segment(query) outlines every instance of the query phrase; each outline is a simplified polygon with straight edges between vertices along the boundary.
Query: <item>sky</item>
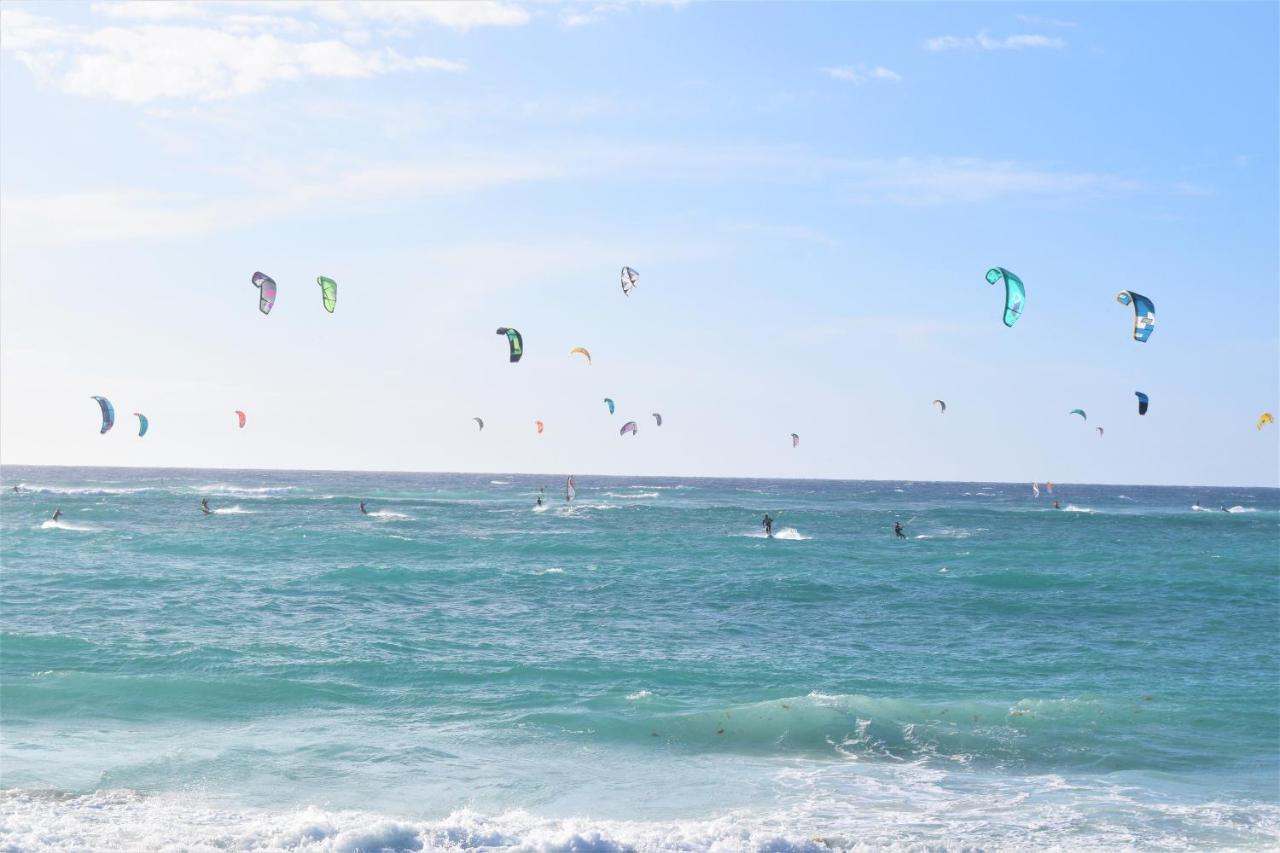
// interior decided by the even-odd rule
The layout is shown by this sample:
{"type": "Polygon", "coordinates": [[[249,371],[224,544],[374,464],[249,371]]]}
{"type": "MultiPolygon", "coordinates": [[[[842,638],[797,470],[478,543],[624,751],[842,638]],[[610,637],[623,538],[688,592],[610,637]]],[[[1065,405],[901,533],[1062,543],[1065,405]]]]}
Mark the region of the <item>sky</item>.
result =
{"type": "Polygon", "coordinates": [[[1280,411],[1280,73],[1277,4],[412,3],[414,2],[4,3],[0,8],[0,462],[30,464],[1242,485],[1279,484],[1280,428],[1254,429],[1261,411],[1280,411]],[[1026,312],[1012,329],[1002,325],[1004,294],[984,280],[991,266],[1010,268],[1027,284],[1026,312]],[[1149,343],[1133,341],[1133,312],[1114,297],[1128,288],[1154,299],[1158,321],[1149,343]],[[280,283],[276,307],[263,317],[250,276],[259,269],[280,283]],[[510,365],[499,325],[521,330],[527,354],[510,365]],[[119,423],[103,436],[93,394],[112,399],[119,423]],[[337,312],[324,312],[316,276],[338,281],[337,312]],[[623,264],[640,271],[639,288],[624,297],[618,282],[623,264]],[[152,428],[138,439],[133,411],[147,414],[152,428]],[[1151,396],[1150,414],[1137,416],[1136,390],[1151,396]],[[617,428],[634,418],[639,434],[620,438],[617,428]],[[590,348],[592,366],[568,350],[590,348]]]}

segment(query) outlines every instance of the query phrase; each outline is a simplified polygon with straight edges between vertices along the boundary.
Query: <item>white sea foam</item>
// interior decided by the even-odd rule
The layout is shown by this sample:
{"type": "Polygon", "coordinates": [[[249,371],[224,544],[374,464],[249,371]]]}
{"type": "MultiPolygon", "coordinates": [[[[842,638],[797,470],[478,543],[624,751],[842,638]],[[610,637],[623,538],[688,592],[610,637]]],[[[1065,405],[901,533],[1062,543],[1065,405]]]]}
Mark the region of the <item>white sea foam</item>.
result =
{"type": "MultiPolygon", "coordinates": [[[[772,539],[791,541],[801,541],[810,540],[812,537],[802,534],[794,527],[785,527],[774,531],[772,539]]],[[[762,530],[745,533],[740,535],[750,538],[768,539],[766,535],[762,530]]]]}
{"type": "Polygon", "coordinates": [[[99,528],[85,525],[80,525],[60,520],[55,521],[50,519],[43,522],[40,526],[41,529],[54,529],[81,532],[95,532],[99,528]]]}
{"type": "Polygon", "coordinates": [[[660,496],[657,492],[625,493],[605,492],[603,496],[608,497],[627,499],[633,499],[656,498],[660,496]]]}
{"type": "Polygon", "coordinates": [[[641,689],[641,690],[628,694],[625,698],[629,701],[640,701],[652,697],[652,692],[646,689],[641,689]]]}
{"type": "Polygon", "coordinates": [[[296,490],[296,486],[247,487],[223,483],[210,484],[191,486],[190,490],[200,494],[221,494],[242,496],[265,495],[296,490]]]}
{"type": "Polygon", "coordinates": [[[540,576],[550,574],[563,574],[565,569],[558,567],[551,567],[544,569],[536,570],[531,573],[536,576],[540,576]]]}
{"type": "Polygon", "coordinates": [[[51,485],[29,485],[21,484],[19,494],[28,493],[37,493],[71,495],[125,495],[153,491],[155,487],[125,487],[91,486],[75,487],[51,485]]]}
{"type": "Polygon", "coordinates": [[[367,513],[368,517],[388,520],[411,520],[411,516],[403,513],[387,510],[379,510],[367,513]]]}
{"type": "Polygon", "coordinates": [[[1091,508],[1085,507],[1078,507],[1071,504],[1062,507],[1062,511],[1069,512],[1092,514],[1096,511],[1091,508]]]}
{"type": "Polygon", "coordinates": [[[491,480],[489,484],[496,485],[510,485],[512,481],[498,480],[491,480]]]}
{"type": "Polygon", "coordinates": [[[256,514],[256,511],[244,509],[238,505],[234,505],[229,507],[221,507],[212,509],[212,514],[219,515],[229,515],[256,514]]]}
{"type": "Polygon", "coordinates": [[[1257,512],[1256,508],[1240,506],[1239,504],[1228,508],[1226,512],[1233,513],[1248,513],[1257,512]]]}

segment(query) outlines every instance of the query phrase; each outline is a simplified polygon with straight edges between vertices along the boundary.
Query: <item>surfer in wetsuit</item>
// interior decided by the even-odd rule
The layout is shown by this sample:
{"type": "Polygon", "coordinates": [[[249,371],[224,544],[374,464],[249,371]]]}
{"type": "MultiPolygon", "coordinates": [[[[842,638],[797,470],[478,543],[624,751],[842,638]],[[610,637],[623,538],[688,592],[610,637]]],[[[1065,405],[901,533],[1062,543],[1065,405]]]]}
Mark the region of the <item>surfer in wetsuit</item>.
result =
{"type": "Polygon", "coordinates": [[[52,515],[52,519],[55,523],[59,520],[62,514],[60,508],[56,508],[54,514],[52,515]]]}
{"type": "Polygon", "coordinates": [[[366,507],[366,502],[362,500],[359,505],[360,513],[367,515],[368,513],[366,507]]]}
{"type": "Polygon", "coordinates": [[[905,539],[907,538],[904,532],[901,522],[895,521],[894,526],[894,532],[896,537],[901,539],[905,539]]]}
{"type": "Polygon", "coordinates": [[[212,512],[208,504],[208,498],[202,498],[201,505],[201,509],[204,514],[211,514],[212,512]]]}
{"type": "Polygon", "coordinates": [[[772,526],[773,524],[773,518],[766,513],[762,521],[762,524],[767,538],[773,538],[772,526]]]}

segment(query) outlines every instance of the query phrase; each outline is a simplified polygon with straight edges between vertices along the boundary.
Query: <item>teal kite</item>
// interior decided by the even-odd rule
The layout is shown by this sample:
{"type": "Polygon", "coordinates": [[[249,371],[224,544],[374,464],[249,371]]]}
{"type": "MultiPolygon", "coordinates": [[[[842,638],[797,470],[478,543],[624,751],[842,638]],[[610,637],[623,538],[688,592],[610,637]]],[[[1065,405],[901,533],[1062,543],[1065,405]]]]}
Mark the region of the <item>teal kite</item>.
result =
{"type": "Polygon", "coordinates": [[[136,412],[132,413],[139,419],[139,428],[138,437],[144,437],[149,427],[149,422],[147,417],[141,413],[136,412]]]}
{"type": "Polygon", "coordinates": [[[1077,408],[1070,411],[1069,414],[1080,415],[1087,422],[1087,415],[1085,411],[1081,409],[1077,408]]]}
{"type": "Polygon", "coordinates": [[[613,399],[605,397],[602,401],[607,405],[610,415],[614,414],[615,410],[615,403],[613,399]]]}
{"type": "Polygon", "coordinates": [[[1025,304],[1025,287],[1023,283],[1016,275],[1001,267],[997,267],[989,270],[986,275],[986,279],[990,284],[994,285],[1003,280],[1005,285],[1006,294],[1003,321],[1007,327],[1013,327],[1016,322],[1021,315],[1025,304]]]}
{"type": "Polygon", "coordinates": [[[107,398],[100,396],[92,396],[92,398],[99,403],[101,415],[101,421],[100,434],[104,434],[113,427],[115,419],[114,407],[107,398]]]}

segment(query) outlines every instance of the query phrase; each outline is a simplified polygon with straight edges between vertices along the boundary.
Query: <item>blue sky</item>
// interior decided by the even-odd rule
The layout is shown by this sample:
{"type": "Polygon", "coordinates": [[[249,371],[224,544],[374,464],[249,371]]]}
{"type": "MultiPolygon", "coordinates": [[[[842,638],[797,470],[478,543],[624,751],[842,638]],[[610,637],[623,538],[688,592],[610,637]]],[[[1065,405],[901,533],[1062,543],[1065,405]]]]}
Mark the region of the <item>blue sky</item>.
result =
{"type": "Polygon", "coordinates": [[[126,3],[3,5],[0,39],[0,459],[20,463],[1277,485],[1280,431],[1253,429],[1259,412],[1280,409],[1280,322],[1277,5],[1273,4],[704,4],[126,3]],[[1001,325],[1003,295],[983,279],[994,264],[1014,270],[1028,285],[1027,312],[1012,330],[1001,325]],[[1122,288],[1151,296],[1160,319],[1149,344],[1132,341],[1132,312],[1114,301],[1122,288]],[[249,276],[261,269],[281,283],[276,310],[261,317],[249,276]],[[528,352],[520,365],[507,364],[498,325],[521,328],[528,352]],[[92,393],[113,399],[122,422],[100,437],[92,393]],[[316,275],[339,281],[338,312],[323,312],[316,275]],[[640,289],[626,299],[617,284],[623,263],[640,270],[640,289]],[[132,410],[151,417],[147,438],[133,436],[132,410]],[[1151,395],[1151,413],[1137,417],[1134,390],[1151,395]],[[567,354],[577,344],[593,351],[591,368],[567,354]],[[634,417],[641,433],[622,440],[616,429],[634,417]],[[236,430],[233,409],[249,412],[249,426],[236,430]]]}

